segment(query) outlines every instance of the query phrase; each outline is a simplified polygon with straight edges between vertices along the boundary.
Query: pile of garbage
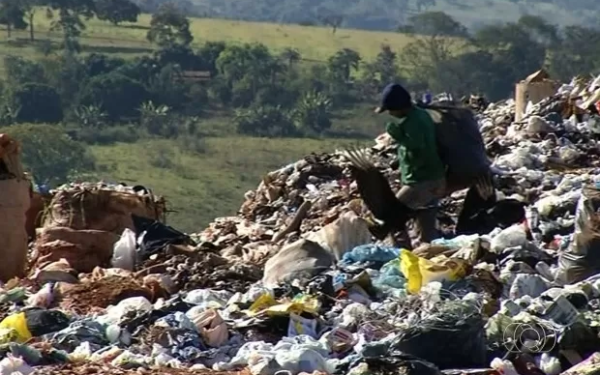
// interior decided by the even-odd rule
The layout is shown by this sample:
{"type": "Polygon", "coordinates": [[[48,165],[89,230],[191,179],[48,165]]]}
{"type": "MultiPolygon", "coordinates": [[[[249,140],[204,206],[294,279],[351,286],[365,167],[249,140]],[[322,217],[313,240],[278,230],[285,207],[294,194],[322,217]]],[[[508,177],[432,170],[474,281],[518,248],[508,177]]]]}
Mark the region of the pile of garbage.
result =
{"type": "MultiPolygon", "coordinates": [[[[453,236],[453,227],[465,193],[457,193],[443,202],[439,217],[445,237],[409,251],[388,243],[374,242],[368,227],[373,219],[360,198],[342,153],[313,155],[265,175],[257,189],[247,193],[238,216],[217,219],[202,232],[188,235],[164,224],[165,202],[144,188],[102,185],[71,185],[55,191],[32,249],[27,276],[6,280],[0,293],[0,373],[123,374],[183,374],[192,373],[272,375],[277,374],[490,374],[523,375],[592,374],[600,367],[600,233],[600,175],[599,162],[600,116],[590,108],[599,83],[575,81],[560,88],[554,96],[529,106],[521,121],[515,122],[515,103],[511,100],[493,104],[477,115],[498,179],[498,197],[518,199],[527,205],[527,221],[502,229],[466,236],[453,236]]],[[[383,134],[369,152],[394,187],[399,187],[395,144],[383,134]]]]}

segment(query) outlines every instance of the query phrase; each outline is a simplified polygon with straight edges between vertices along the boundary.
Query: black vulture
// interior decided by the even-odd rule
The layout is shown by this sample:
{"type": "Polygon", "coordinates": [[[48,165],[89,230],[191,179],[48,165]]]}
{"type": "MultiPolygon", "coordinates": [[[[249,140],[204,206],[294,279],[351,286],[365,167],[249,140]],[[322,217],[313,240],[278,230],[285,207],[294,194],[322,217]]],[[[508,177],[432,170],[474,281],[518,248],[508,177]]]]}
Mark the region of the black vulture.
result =
{"type": "Polygon", "coordinates": [[[349,168],[352,177],[356,182],[360,196],[375,218],[382,222],[384,225],[373,225],[370,229],[375,238],[382,240],[391,232],[400,231],[405,230],[407,221],[415,215],[415,211],[399,201],[396,197],[387,179],[371,161],[364,150],[346,150],[343,154],[351,163],[349,168]]]}
{"type": "MultiPolygon", "coordinates": [[[[399,201],[393,191],[387,179],[373,163],[365,150],[347,150],[342,154],[352,163],[349,167],[352,177],[356,182],[360,196],[375,218],[384,224],[371,226],[370,230],[374,237],[381,240],[391,233],[404,230],[408,220],[414,218],[417,212],[399,201]]],[[[490,175],[476,182],[468,191],[456,225],[456,234],[490,233],[496,226],[506,227],[524,220],[525,216],[524,204],[518,201],[509,199],[497,201],[490,175]]]]}
{"type": "Polygon", "coordinates": [[[524,221],[526,216],[524,203],[514,199],[497,200],[496,194],[489,195],[484,199],[475,185],[469,189],[466,196],[455,227],[455,235],[461,235],[482,234],[489,233],[497,227],[505,228],[517,223],[524,221]]]}

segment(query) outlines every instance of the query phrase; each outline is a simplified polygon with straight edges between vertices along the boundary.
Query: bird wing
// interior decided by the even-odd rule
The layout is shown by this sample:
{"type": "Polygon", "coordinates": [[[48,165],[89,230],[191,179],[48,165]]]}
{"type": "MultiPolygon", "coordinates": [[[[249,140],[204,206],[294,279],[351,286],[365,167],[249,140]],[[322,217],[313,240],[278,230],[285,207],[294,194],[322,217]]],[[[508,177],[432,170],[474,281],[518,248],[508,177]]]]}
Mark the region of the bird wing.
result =
{"type": "Polygon", "coordinates": [[[342,153],[351,163],[350,171],[353,177],[356,181],[359,193],[366,205],[376,218],[385,222],[398,213],[392,212],[396,206],[397,199],[386,177],[381,173],[370,159],[365,150],[349,149],[342,153]]]}
{"type": "Polygon", "coordinates": [[[482,212],[484,212],[494,207],[497,200],[495,194],[485,196],[481,194],[480,190],[477,186],[473,186],[468,190],[455,227],[456,235],[478,233],[480,228],[483,223],[479,222],[478,215],[482,212]]]}

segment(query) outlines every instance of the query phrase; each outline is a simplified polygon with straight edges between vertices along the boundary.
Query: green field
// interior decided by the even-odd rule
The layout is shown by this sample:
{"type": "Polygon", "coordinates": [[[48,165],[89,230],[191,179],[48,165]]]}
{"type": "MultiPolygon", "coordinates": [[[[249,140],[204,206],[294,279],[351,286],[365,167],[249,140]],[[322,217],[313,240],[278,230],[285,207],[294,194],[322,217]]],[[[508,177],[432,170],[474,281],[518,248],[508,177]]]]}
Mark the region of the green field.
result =
{"type": "MultiPolygon", "coordinates": [[[[304,59],[323,61],[340,49],[349,48],[357,51],[366,59],[373,58],[380,51],[381,45],[388,44],[395,50],[399,50],[412,40],[409,36],[392,32],[379,32],[345,29],[340,29],[333,35],[331,28],[251,22],[198,18],[192,18],[191,23],[191,30],[194,36],[193,45],[197,46],[207,41],[223,41],[233,43],[246,43],[259,42],[276,51],[280,51],[287,47],[297,48],[304,59]]],[[[154,46],[145,39],[150,21],[150,15],[142,15],[137,24],[125,24],[117,26],[93,18],[87,22],[87,27],[82,36],[81,41],[84,51],[93,52],[112,53],[131,56],[153,50],[154,46]]],[[[41,9],[35,19],[36,38],[40,41],[33,44],[28,42],[29,35],[28,31],[15,31],[9,40],[6,32],[0,34],[0,55],[16,54],[29,57],[42,56],[37,46],[44,40],[50,40],[57,43],[61,40],[61,33],[50,31],[51,20],[46,17],[41,9]]]]}
{"type": "Polygon", "coordinates": [[[119,144],[108,147],[93,147],[92,151],[98,160],[100,177],[119,182],[142,184],[165,196],[172,211],[168,217],[169,223],[180,229],[188,231],[200,231],[215,217],[235,214],[243,200],[243,194],[250,189],[255,189],[264,174],[295,161],[312,152],[330,152],[340,147],[356,144],[356,141],[348,140],[341,141],[296,139],[272,139],[237,137],[205,138],[205,152],[200,154],[183,151],[177,142],[164,140],[151,140],[139,142],[135,144],[119,144]],[[153,162],[157,158],[169,161],[169,169],[157,167],[153,162]]]}

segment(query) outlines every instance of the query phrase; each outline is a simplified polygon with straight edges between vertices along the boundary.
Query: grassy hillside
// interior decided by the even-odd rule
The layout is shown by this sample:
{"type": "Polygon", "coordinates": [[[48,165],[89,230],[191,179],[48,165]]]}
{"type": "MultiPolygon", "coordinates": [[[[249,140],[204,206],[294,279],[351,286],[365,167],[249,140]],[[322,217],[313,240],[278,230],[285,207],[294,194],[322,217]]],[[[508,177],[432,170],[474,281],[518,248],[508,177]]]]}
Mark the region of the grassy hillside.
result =
{"type": "MultiPolygon", "coordinates": [[[[98,162],[98,177],[111,181],[143,184],[167,198],[172,213],[168,217],[169,223],[176,227],[190,232],[202,229],[216,217],[234,215],[240,207],[245,192],[256,188],[264,174],[298,160],[311,153],[327,152],[353,145],[372,145],[372,139],[278,139],[256,138],[233,135],[228,118],[214,116],[200,124],[199,133],[207,135],[192,142],[192,147],[176,140],[146,140],[133,144],[119,144],[112,146],[95,146],[91,148],[98,162]]],[[[338,115],[334,120],[334,130],[346,131],[359,125],[373,137],[382,131],[385,118],[374,114],[369,107],[360,106],[351,113],[338,115]]]]}
{"type": "MultiPolygon", "coordinates": [[[[340,49],[345,48],[354,49],[367,59],[374,57],[380,50],[381,44],[388,44],[395,50],[399,50],[411,41],[411,37],[393,32],[380,32],[346,29],[342,29],[333,34],[330,28],[306,26],[199,18],[192,18],[191,23],[191,30],[194,36],[194,44],[198,45],[207,41],[222,41],[234,43],[243,43],[260,42],[277,51],[289,47],[297,48],[305,59],[323,61],[340,49]]],[[[142,15],[137,23],[117,26],[95,19],[89,20],[81,40],[84,51],[110,53],[132,56],[152,50],[155,47],[146,40],[146,35],[150,21],[150,15],[142,15]]],[[[40,12],[35,20],[36,36],[40,41],[32,45],[28,41],[29,35],[27,31],[13,32],[12,38],[8,39],[6,32],[0,33],[0,55],[16,54],[31,57],[42,54],[41,45],[46,44],[42,39],[50,40],[58,44],[61,40],[62,33],[49,31],[51,21],[40,12]]]]}
{"type": "Polygon", "coordinates": [[[235,214],[243,200],[243,194],[250,189],[255,189],[264,174],[295,161],[312,152],[328,152],[357,142],[349,140],[266,139],[239,137],[205,138],[204,150],[201,154],[184,151],[176,141],[158,140],[149,140],[132,144],[118,144],[114,146],[97,146],[92,149],[99,163],[99,176],[112,181],[144,184],[153,189],[155,193],[164,195],[169,203],[169,208],[174,211],[168,216],[169,224],[186,231],[199,231],[215,217],[235,214]]]}

